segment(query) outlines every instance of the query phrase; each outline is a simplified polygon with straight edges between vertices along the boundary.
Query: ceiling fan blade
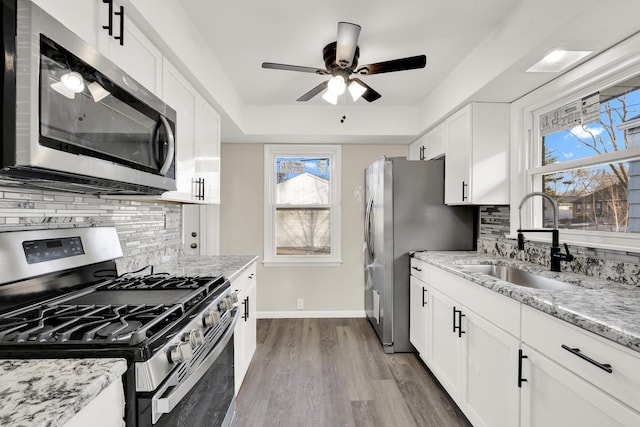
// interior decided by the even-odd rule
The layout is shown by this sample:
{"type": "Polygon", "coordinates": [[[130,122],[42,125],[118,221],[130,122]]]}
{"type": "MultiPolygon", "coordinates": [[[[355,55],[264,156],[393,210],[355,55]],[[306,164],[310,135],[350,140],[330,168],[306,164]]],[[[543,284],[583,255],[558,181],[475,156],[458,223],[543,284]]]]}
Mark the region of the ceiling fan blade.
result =
{"type": "Polygon", "coordinates": [[[290,71],[304,72],[324,75],[329,73],[325,70],[311,67],[283,64],[267,62],[262,62],[262,68],[269,69],[274,69],[290,71]]]}
{"type": "Polygon", "coordinates": [[[351,66],[356,51],[359,35],[361,28],[359,25],[346,22],[339,22],[337,34],[336,60],[337,64],[344,68],[351,66]]]}
{"type": "Polygon", "coordinates": [[[387,61],[366,65],[359,68],[355,73],[369,75],[400,71],[423,68],[426,66],[426,55],[415,56],[387,61]]]}
{"type": "Polygon", "coordinates": [[[356,82],[366,88],[366,91],[360,96],[369,102],[372,102],[380,98],[381,94],[376,91],[368,85],[361,80],[357,78],[352,78],[351,80],[356,82]]]}
{"type": "Polygon", "coordinates": [[[301,102],[310,100],[311,99],[326,89],[328,84],[328,81],[324,81],[297,99],[297,101],[301,102]]]}

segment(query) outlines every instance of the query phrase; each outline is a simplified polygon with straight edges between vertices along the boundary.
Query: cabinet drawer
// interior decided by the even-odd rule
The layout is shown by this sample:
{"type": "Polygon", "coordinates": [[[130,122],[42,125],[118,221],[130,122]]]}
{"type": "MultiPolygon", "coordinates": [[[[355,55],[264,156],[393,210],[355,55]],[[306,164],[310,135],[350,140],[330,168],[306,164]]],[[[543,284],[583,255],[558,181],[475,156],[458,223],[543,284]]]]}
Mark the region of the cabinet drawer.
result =
{"type": "Polygon", "coordinates": [[[622,346],[535,309],[523,305],[522,316],[522,341],[541,352],[551,359],[638,411],[640,410],[640,355],[622,346]],[[610,365],[611,372],[605,371],[606,365],[610,365]]]}
{"type": "Polygon", "coordinates": [[[248,290],[252,283],[256,283],[256,262],[252,262],[248,267],[231,280],[231,286],[233,290],[239,293],[244,296],[248,290]]]}
{"type": "Polygon", "coordinates": [[[431,267],[428,263],[415,258],[411,258],[411,268],[410,270],[411,274],[425,283],[429,283],[428,276],[429,278],[429,271],[431,267]]]}
{"type": "Polygon", "coordinates": [[[486,319],[492,323],[516,337],[520,337],[520,303],[512,299],[442,269],[433,266],[429,271],[429,279],[428,284],[486,319]]]}

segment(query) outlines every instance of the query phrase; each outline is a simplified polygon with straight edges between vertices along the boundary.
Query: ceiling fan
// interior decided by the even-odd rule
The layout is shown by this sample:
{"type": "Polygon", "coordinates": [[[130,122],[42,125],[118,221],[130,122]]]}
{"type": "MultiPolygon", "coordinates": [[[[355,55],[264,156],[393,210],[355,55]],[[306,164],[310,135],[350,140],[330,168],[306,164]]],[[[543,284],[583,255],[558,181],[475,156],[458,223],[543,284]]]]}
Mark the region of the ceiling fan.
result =
{"type": "Polygon", "coordinates": [[[361,27],[356,24],[345,22],[338,22],[337,40],[326,45],[323,49],[323,55],[326,69],[267,62],[262,63],[262,68],[313,73],[323,75],[331,75],[332,78],[321,83],[300,97],[296,101],[307,101],[324,91],[323,99],[333,104],[337,104],[338,96],[348,89],[354,101],[361,97],[367,101],[372,102],[380,98],[381,94],[374,90],[360,79],[351,75],[369,75],[423,68],[426,66],[426,55],[421,55],[386,61],[358,67],[359,52],[358,39],[361,27]]]}

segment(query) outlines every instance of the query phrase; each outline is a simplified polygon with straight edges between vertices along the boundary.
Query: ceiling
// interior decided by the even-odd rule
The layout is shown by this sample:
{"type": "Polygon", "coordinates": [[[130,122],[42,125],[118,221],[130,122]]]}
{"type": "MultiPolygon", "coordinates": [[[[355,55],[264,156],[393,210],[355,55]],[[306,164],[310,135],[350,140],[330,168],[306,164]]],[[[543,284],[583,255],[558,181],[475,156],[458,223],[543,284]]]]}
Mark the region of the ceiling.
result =
{"type": "Polygon", "coordinates": [[[492,0],[362,0],[311,2],[296,0],[238,0],[222,4],[208,0],[181,1],[194,25],[231,84],[240,107],[229,113],[223,102],[218,105],[223,114],[222,142],[372,142],[409,143],[459,106],[472,100],[510,102],[557,77],[559,73],[523,73],[525,69],[555,47],[594,50],[583,62],[640,30],[640,3],[636,0],[492,0]],[[338,21],[354,22],[362,26],[359,41],[360,65],[422,54],[427,54],[427,66],[423,69],[360,77],[383,97],[371,104],[361,99],[355,102],[344,94],[337,106],[327,104],[319,95],[307,102],[296,102],[297,98],[324,80],[326,76],[260,68],[263,61],[323,68],[322,47],[335,40],[338,21]]]}

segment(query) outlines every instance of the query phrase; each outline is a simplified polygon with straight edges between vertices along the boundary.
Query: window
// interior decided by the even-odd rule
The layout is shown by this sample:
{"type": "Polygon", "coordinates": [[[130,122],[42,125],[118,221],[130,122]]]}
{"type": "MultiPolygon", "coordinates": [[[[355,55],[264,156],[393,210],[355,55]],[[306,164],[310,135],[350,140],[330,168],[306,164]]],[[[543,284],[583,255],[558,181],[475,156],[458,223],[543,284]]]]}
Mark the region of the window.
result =
{"type": "Polygon", "coordinates": [[[265,263],[294,264],[340,263],[340,146],[329,145],[265,145],[265,238],[264,257],[265,263]]]}
{"type": "MultiPolygon", "coordinates": [[[[612,242],[616,235],[640,232],[640,218],[634,218],[633,212],[640,209],[640,109],[640,76],[635,76],[550,110],[542,110],[534,115],[534,125],[538,139],[533,141],[533,158],[539,161],[527,170],[530,188],[534,191],[542,191],[557,201],[559,208],[559,228],[566,230],[565,236],[572,236],[578,240],[587,235],[598,235],[600,241],[612,242]]],[[[549,227],[553,226],[553,213],[546,200],[533,203],[534,211],[530,216],[530,225],[549,227]]]]}

